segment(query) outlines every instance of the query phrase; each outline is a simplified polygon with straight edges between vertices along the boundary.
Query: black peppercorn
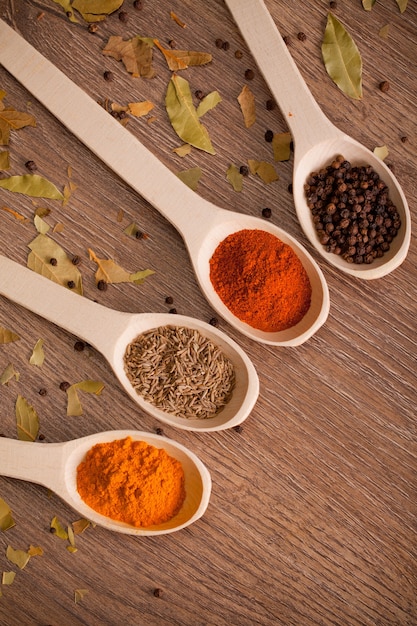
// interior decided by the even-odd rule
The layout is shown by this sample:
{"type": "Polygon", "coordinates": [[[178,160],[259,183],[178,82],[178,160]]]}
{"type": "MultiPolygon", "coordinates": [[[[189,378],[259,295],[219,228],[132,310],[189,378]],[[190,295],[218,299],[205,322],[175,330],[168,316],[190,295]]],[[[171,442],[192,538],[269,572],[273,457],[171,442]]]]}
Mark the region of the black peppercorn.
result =
{"type": "Polygon", "coordinates": [[[219,38],[217,38],[215,42],[216,47],[218,48],[222,48],[223,44],[223,40],[219,38]]]}
{"type": "Polygon", "coordinates": [[[290,36],[284,36],[283,39],[284,43],[288,46],[291,45],[291,40],[290,36]]]}
{"type": "Polygon", "coordinates": [[[135,0],[133,3],[133,7],[137,10],[142,10],[143,8],[143,0],[135,0]]]}
{"type": "Polygon", "coordinates": [[[243,426],[241,425],[237,425],[233,427],[233,430],[238,433],[242,433],[243,431],[243,426]]]}
{"type": "Polygon", "coordinates": [[[218,318],[214,317],[213,317],[209,320],[209,324],[215,327],[217,327],[219,323],[218,318]]]}
{"type": "Polygon", "coordinates": [[[101,291],[106,291],[108,287],[108,286],[107,282],[103,280],[99,280],[97,284],[97,288],[101,291]]]}
{"type": "Polygon", "coordinates": [[[275,100],[271,98],[266,101],[266,109],[270,111],[274,110],[276,107],[277,106],[275,100]]]}
{"type": "Polygon", "coordinates": [[[162,428],[161,427],[157,427],[155,431],[157,435],[163,436],[164,434],[164,432],[162,428]]]}
{"type": "Polygon", "coordinates": [[[40,388],[38,394],[39,392],[39,395],[43,396],[47,395],[47,389],[45,388],[40,388]]]}
{"type": "Polygon", "coordinates": [[[74,289],[75,287],[76,286],[74,281],[73,280],[69,280],[67,283],[68,288],[70,289],[74,289]]]}
{"type": "Polygon", "coordinates": [[[57,262],[58,263],[56,258],[52,257],[50,260],[50,264],[53,266],[57,266],[57,262]]]}
{"type": "Polygon", "coordinates": [[[176,47],[176,41],[171,39],[170,41],[169,39],[168,45],[169,45],[171,49],[175,49],[176,47]]]}
{"type": "Polygon", "coordinates": [[[80,341],[76,341],[74,345],[74,350],[78,352],[82,352],[85,348],[85,344],[83,341],[79,340],[80,341]]]}
{"type": "Polygon", "coordinates": [[[304,32],[300,32],[297,34],[297,38],[301,41],[306,41],[307,37],[305,33],[304,32]]]}
{"type": "Polygon", "coordinates": [[[379,87],[380,90],[385,93],[389,91],[390,87],[390,85],[388,81],[384,80],[385,81],[380,82],[379,87]]]}
{"type": "Polygon", "coordinates": [[[96,33],[98,30],[98,25],[96,23],[92,23],[91,25],[90,23],[87,29],[89,33],[96,33]]]}
{"type": "Polygon", "coordinates": [[[267,130],[264,135],[265,139],[266,142],[271,143],[273,140],[274,134],[272,130],[267,130]]]}
{"type": "Polygon", "coordinates": [[[112,81],[114,77],[112,72],[110,71],[105,71],[103,74],[104,79],[109,82],[111,82],[112,81]]]}
{"type": "Polygon", "coordinates": [[[81,263],[81,258],[79,256],[75,255],[72,259],[72,264],[76,266],[80,265],[81,263]]]}
{"type": "Polygon", "coordinates": [[[123,23],[126,23],[128,20],[129,16],[127,12],[123,11],[121,11],[118,15],[119,20],[123,23]]]}
{"type": "Polygon", "coordinates": [[[196,90],[195,92],[195,96],[198,100],[202,100],[204,98],[204,94],[202,90],[196,90]]]}
{"type": "Polygon", "coordinates": [[[249,169],[246,165],[242,165],[241,167],[240,165],[239,171],[242,176],[246,176],[245,177],[249,175],[249,169]]]}
{"type": "Polygon", "coordinates": [[[65,381],[64,381],[60,383],[59,388],[63,391],[68,391],[66,390],[70,387],[70,383],[65,381]]]}
{"type": "Polygon", "coordinates": [[[272,216],[272,212],[270,208],[263,208],[262,211],[262,216],[266,218],[270,218],[272,216]]]}
{"type": "Polygon", "coordinates": [[[255,74],[253,70],[251,69],[247,69],[244,75],[247,80],[253,80],[255,76],[255,74]]]}
{"type": "Polygon", "coordinates": [[[171,308],[169,311],[170,314],[177,314],[177,309],[175,308],[171,308]]]}
{"type": "Polygon", "coordinates": [[[155,588],[153,592],[153,595],[156,597],[162,597],[163,594],[162,589],[158,588],[155,588]]]}
{"type": "Polygon", "coordinates": [[[235,58],[240,59],[243,57],[243,53],[240,49],[236,50],[234,54],[235,56],[235,58]]]}
{"type": "Polygon", "coordinates": [[[230,43],[228,41],[224,41],[222,44],[221,48],[226,51],[230,49],[230,43]]]}
{"type": "Polygon", "coordinates": [[[35,162],[32,160],[28,160],[25,164],[25,166],[28,170],[32,172],[37,170],[37,166],[35,162]]]}
{"type": "Polygon", "coordinates": [[[172,296],[168,296],[165,298],[165,302],[168,304],[173,304],[174,300],[172,296]]]}

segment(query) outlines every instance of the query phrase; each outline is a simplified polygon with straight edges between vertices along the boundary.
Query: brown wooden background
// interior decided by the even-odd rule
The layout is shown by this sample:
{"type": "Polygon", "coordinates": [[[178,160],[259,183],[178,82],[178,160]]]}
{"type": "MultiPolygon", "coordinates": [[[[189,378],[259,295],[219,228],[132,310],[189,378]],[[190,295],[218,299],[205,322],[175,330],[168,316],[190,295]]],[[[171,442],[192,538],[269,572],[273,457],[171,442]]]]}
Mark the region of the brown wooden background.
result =
{"type": "MultiPolygon", "coordinates": [[[[134,10],[131,0],[123,4],[129,20],[124,24],[115,13],[90,34],[85,23],[71,24],[59,6],[48,0],[0,0],[0,15],[94,98],[126,103],[150,98],[155,104],[155,122],[132,118],[127,127],[175,172],[199,165],[204,172],[197,192],[224,207],[256,215],[269,206],[273,221],[299,239],[320,263],[330,287],[331,311],[326,325],[301,348],[273,348],[250,341],[220,321],[220,325],[249,353],[262,381],[259,402],[239,433],[232,429],[216,434],[196,434],[163,427],[164,433],[192,449],[210,467],[214,489],[206,516],[185,531],[157,538],[136,539],[94,528],[77,538],[78,553],[70,555],[63,542],[48,532],[53,515],[66,525],[78,518],[57,496],[38,486],[0,477],[0,495],[12,508],[17,526],[0,535],[0,573],[14,568],[5,558],[6,545],[26,550],[30,544],[43,546],[44,556],[33,558],[11,586],[1,586],[0,623],[6,626],[147,625],[212,626],[286,625],[411,626],[417,623],[416,484],[416,253],[414,232],[409,255],[401,267],[383,279],[365,283],[341,274],[318,258],[299,228],[289,190],[293,162],[276,165],[281,180],[269,186],[250,176],[239,195],[224,178],[229,163],[244,164],[248,158],[272,160],[271,146],[264,139],[265,130],[286,131],[279,109],[268,111],[265,104],[270,94],[222,0],[143,0],[143,11],[134,10]],[[171,128],[163,104],[170,73],[159,53],[153,56],[158,75],[153,80],[133,79],[117,61],[103,57],[100,51],[111,34],[154,36],[166,45],[173,38],[179,48],[212,52],[212,64],[183,72],[193,90],[219,90],[223,102],[203,118],[218,154],[211,156],[195,150],[183,160],[171,151],[181,143],[171,128]],[[245,130],[236,98],[245,82],[244,71],[250,68],[256,72],[250,86],[256,95],[257,122],[245,130]],[[76,605],[73,590],[86,588],[89,593],[76,605]],[[182,29],[169,16],[172,10],[187,24],[182,29]],[[229,50],[217,49],[216,38],[230,42],[229,50]],[[102,79],[105,69],[115,74],[112,83],[102,79]]],[[[10,174],[24,174],[26,160],[35,160],[39,173],[63,187],[70,165],[77,188],[66,207],[52,201],[34,203],[51,209],[47,222],[64,224],[63,231],[51,235],[69,253],[81,256],[85,296],[126,311],[167,311],[166,296],[172,296],[178,312],[208,321],[214,314],[198,288],[184,244],[173,227],[116,177],[0,67],[0,88],[7,90],[6,104],[34,113],[38,126],[12,133],[10,174]],[[99,293],[94,283],[94,264],[88,260],[87,247],[133,271],[150,267],[157,273],[140,286],[121,284],[99,293]],[[137,241],[123,234],[123,229],[134,220],[149,238],[137,241]]],[[[363,58],[363,101],[350,101],[327,77],[319,52],[329,4],[326,0],[266,1],[283,35],[291,37],[290,50],[315,97],[332,121],[371,149],[384,144],[416,218],[416,108],[417,8],[414,0],[401,15],[394,0],[378,0],[371,13],[363,10],[360,0],[338,0],[334,13],[355,39],[363,58]],[[389,80],[390,90],[383,94],[377,85],[389,80]],[[387,40],[377,33],[389,23],[387,40]]],[[[0,432],[16,438],[14,406],[18,392],[35,405],[46,444],[113,428],[134,428],[153,431],[161,425],[138,409],[122,391],[103,358],[92,350],[74,351],[75,338],[0,297],[0,325],[20,333],[21,341],[0,347],[0,371],[11,362],[20,373],[20,379],[0,388],[0,432]],[[82,395],[84,416],[67,419],[65,394],[58,388],[61,381],[76,382],[87,377],[106,383],[101,397],[82,395]],[[37,338],[45,339],[46,361],[41,369],[27,362],[37,338]]],[[[25,265],[29,243],[35,236],[32,199],[0,190],[0,206],[8,206],[30,218],[24,224],[0,210],[1,253],[25,265]]]]}

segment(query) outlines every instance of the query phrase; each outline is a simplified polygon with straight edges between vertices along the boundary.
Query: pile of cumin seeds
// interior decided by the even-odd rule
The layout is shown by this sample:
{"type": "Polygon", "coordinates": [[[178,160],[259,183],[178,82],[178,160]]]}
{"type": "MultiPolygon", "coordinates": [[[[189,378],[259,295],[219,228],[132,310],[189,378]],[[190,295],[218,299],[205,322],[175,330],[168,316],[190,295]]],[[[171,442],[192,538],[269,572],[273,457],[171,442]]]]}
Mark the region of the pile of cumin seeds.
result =
{"type": "Polygon", "coordinates": [[[233,364],[220,349],[209,339],[194,329],[178,326],[163,326],[143,333],[128,345],[124,357],[125,372],[134,389],[147,401],[161,410],[186,419],[206,419],[214,417],[229,402],[235,383],[235,370],[233,364]]]}

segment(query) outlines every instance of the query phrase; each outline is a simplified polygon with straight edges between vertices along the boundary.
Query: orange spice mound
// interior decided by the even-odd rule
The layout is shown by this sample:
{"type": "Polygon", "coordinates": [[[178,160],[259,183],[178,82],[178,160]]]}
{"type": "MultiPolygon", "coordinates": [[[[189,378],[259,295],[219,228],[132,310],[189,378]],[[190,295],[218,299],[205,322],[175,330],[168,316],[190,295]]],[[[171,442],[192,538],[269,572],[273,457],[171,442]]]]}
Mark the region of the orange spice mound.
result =
{"type": "Polygon", "coordinates": [[[181,507],[185,499],[184,472],[180,462],[168,455],[165,450],[157,448],[142,441],[135,441],[130,437],[111,442],[96,444],[88,452],[85,458],[77,467],[77,489],[82,499],[93,509],[104,516],[139,527],[146,527],[163,523],[174,517],[181,507]]]}
{"type": "Polygon", "coordinates": [[[311,285],[307,273],[298,257],[290,246],[284,243],[274,235],[266,231],[255,229],[246,229],[231,234],[219,244],[210,260],[210,278],[214,288],[223,302],[234,315],[254,328],[267,332],[275,332],[285,330],[297,324],[304,316],[310,307],[311,299],[311,285]]]}

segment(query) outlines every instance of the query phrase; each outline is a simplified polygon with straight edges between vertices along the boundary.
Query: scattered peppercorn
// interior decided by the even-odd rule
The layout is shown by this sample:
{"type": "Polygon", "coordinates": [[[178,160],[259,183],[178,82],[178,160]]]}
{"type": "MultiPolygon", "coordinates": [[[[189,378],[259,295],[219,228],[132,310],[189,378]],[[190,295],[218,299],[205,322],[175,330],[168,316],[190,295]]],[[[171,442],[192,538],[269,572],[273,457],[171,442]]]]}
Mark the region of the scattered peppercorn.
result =
{"type": "Polygon", "coordinates": [[[204,98],[204,94],[202,90],[196,90],[195,92],[195,96],[198,100],[202,100],[204,98]]]}
{"type": "Polygon", "coordinates": [[[169,304],[173,304],[174,300],[172,296],[167,296],[165,299],[165,303],[169,304]]]}
{"type": "Polygon", "coordinates": [[[153,594],[154,596],[159,598],[160,596],[161,598],[163,594],[162,589],[158,588],[156,588],[155,590],[154,588],[153,594]]]}
{"type": "Polygon", "coordinates": [[[99,280],[97,283],[97,288],[101,291],[106,291],[108,287],[108,286],[107,282],[103,280],[99,280]]]}
{"type": "Polygon", "coordinates": [[[400,140],[401,140],[402,143],[407,143],[408,139],[408,137],[406,136],[402,136],[400,140]]]}
{"type": "Polygon", "coordinates": [[[228,41],[224,41],[222,44],[221,48],[226,51],[228,51],[230,48],[230,43],[228,41]]]}
{"type": "Polygon", "coordinates": [[[307,37],[305,33],[304,32],[300,32],[297,34],[297,38],[301,41],[306,41],[307,37]]]}
{"type": "Polygon", "coordinates": [[[76,286],[74,281],[73,280],[69,280],[67,283],[68,288],[70,289],[74,289],[75,287],[76,286]]]}
{"type": "Polygon", "coordinates": [[[255,76],[255,74],[253,70],[251,69],[247,69],[244,75],[247,80],[253,80],[255,76]]]}
{"type": "Polygon", "coordinates": [[[106,81],[111,82],[113,80],[114,76],[112,72],[110,71],[104,71],[103,76],[106,81]]]}
{"type": "Polygon", "coordinates": [[[274,134],[272,130],[267,130],[264,135],[265,139],[266,142],[271,143],[273,140],[274,134]]]}
{"type": "Polygon", "coordinates": [[[38,394],[39,392],[39,395],[43,396],[47,395],[47,389],[45,388],[40,388],[38,394]]]}
{"type": "Polygon", "coordinates": [[[243,431],[243,426],[241,425],[237,425],[232,428],[238,433],[242,433],[243,431]]]}
{"type": "Polygon", "coordinates": [[[142,231],[138,230],[135,233],[135,238],[139,240],[145,238],[145,234],[142,231]]]}
{"type": "Polygon", "coordinates": [[[337,9],[337,2],[334,0],[329,3],[330,4],[330,8],[334,10],[337,9]]]}
{"type": "Polygon", "coordinates": [[[53,257],[50,260],[50,264],[53,266],[57,266],[57,259],[53,257]]]}
{"type": "Polygon", "coordinates": [[[119,20],[123,23],[126,23],[128,20],[129,16],[127,12],[125,11],[121,11],[118,15],[119,20]]]}
{"type": "Polygon", "coordinates": [[[76,266],[80,265],[81,263],[81,259],[78,255],[74,255],[72,259],[72,264],[76,266]]]}
{"type": "Polygon", "coordinates": [[[142,10],[143,8],[143,0],[135,0],[133,3],[133,7],[137,10],[142,10]]]}
{"type": "Polygon", "coordinates": [[[241,165],[239,169],[240,174],[245,177],[249,175],[249,170],[248,166],[244,165],[241,165]]]}
{"type": "Polygon", "coordinates": [[[291,45],[291,37],[289,36],[284,36],[283,39],[284,43],[288,46],[291,45]]]}
{"type": "Polygon", "coordinates": [[[270,218],[272,216],[272,212],[270,208],[263,208],[262,211],[262,216],[265,218],[270,218]]]}
{"type": "Polygon", "coordinates": [[[219,323],[218,318],[214,317],[213,317],[209,320],[209,324],[215,327],[217,327],[219,323]]]}
{"type": "Polygon", "coordinates": [[[385,93],[389,91],[390,87],[390,85],[388,81],[384,80],[385,81],[380,82],[379,87],[380,90],[385,93]]]}
{"type": "Polygon", "coordinates": [[[157,427],[155,431],[157,435],[163,436],[164,434],[164,432],[162,428],[161,427],[157,427]]]}
{"type": "Polygon", "coordinates": [[[223,44],[223,40],[219,38],[217,38],[215,42],[216,47],[218,48],[222,48],[223,44]]]}
{"type": "Polygon", "coordinates": [[[274,110],[276,107],[277,106],[275,100],[271,98],[266,101],[266,109],[270,111],[274,110]]]}
{"type": "Polygon", "coordinates": [[[304,186],[308,206],[312,212],[312,218],[319,240],[328,252],[339,255],[349,263],[368,264],[381,257],[390,249],[390,245],[401,226],[401,218],[389,195],[388,188],[371,166],[353,166],[339,154],[331,164],[317,172],[311,173],[304,186]]]}
{"type": "Polygon", "coordinates": [[[37,170],[37,166],[35,162],[32,160],[28,160],[25,164],[25,166],[28,170],[32,172],[37,170]]]}
{"type": "Polygon", "coordinates": [[[85,347],[85,342],[79,340],[75,342],[74,346],[74,350],[78,352],[80,352],[84,351],[85,347]]]}
{"type": "Polygon", "coordinates": [[[177,314],[177,309],[175,308],[171,308],[169,311],[170,314],[177,314]]]}
{"type": "Polygon", "coordinates": [[[241,50],[237,49],[234,54],[235,56],[235,58],[240,59],[243,57],[243,52],[241,50]]]}
{"type": "Polygon", "coordinates": [[[45,435],[41,434],[39,434],[38,437],[39,440],[42,441],[45,439],[45,435]]]}
{"type": "Polygon", "coordinates": [[[91,25],[90,23],[87,29],[89,33],[96,33],[98,30],[98,25],[96,23],[92,23],[91,25]]]}
{"type": "Polygon", "coordinates": [[[171,49],[175,49],[176,47],[176,41],[172,39],[170,41],[169,39],[168,45],[169,45],[171,49]]]}
{"type": "Polygon", "coordinates": [[[68,391],[66,390],[70,387],[70,383],[65,381],[64,381],[60,383],[59,388],[63,391],[68,391]]]}

